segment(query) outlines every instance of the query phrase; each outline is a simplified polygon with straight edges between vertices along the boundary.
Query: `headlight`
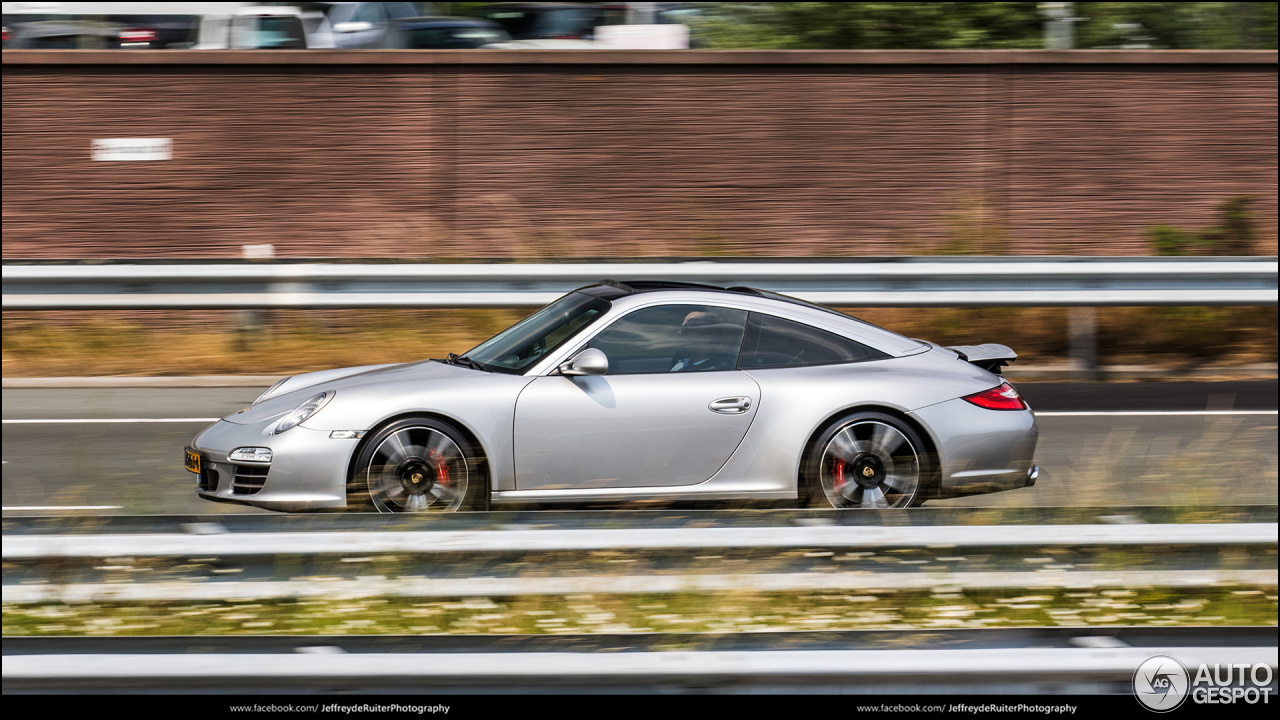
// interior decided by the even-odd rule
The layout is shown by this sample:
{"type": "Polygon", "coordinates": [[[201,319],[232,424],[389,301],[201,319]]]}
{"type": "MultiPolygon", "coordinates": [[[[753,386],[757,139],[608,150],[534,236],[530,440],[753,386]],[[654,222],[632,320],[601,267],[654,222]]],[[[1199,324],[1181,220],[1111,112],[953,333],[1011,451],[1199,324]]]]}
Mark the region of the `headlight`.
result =
{"type": "Polygon", "coordinates": [[[318,394],[308,399],[283,418],[274,429],[273,434],[282,433],[300,424],[315,414],[336,394],[331,391],[318,394]]]}
{"type": "Polygon", "coordinates": [[[260,395],[251,405],[255,405],[259,402],[271,395],[274,391],[290,379],[293,376],[288,376],[276,382],[260,395]]]}

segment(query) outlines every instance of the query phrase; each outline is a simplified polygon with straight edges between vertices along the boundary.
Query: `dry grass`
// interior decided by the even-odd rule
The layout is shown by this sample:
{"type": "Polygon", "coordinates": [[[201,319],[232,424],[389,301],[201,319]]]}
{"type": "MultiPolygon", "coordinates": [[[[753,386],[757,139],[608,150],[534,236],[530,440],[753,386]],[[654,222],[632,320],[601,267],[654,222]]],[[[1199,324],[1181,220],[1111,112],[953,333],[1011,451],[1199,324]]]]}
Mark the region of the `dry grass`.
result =
{"type": "Polygon", "coordinates": [[[331,598],[247,601],[4,605],[3,633],[6,637],[38,635],[287,635],[395,634],[436,635],[650,633],[738,633],[810,630],[980,628],[1030,626],[1203,625],[1276,625],[1277,614],[1276,587],[1030,589],[900,592],[869,587],[856,593],[746,593],[536,596],[431,600],[415,598],[331,598]]]}
{"type": "Polygon", "coordinates": [[[242,313],[212,312],[186,314],[165,312],[99,313],[86,320],[67,313],[4,314],[4,376],[9,377],[58,376],[251,374],[287,374],[337,367],[410,361],[464,351],[519,319],[527,313],[507,310],[446,310],[438,311],[274,311],[257,315],[257,323],[242,313]]]}

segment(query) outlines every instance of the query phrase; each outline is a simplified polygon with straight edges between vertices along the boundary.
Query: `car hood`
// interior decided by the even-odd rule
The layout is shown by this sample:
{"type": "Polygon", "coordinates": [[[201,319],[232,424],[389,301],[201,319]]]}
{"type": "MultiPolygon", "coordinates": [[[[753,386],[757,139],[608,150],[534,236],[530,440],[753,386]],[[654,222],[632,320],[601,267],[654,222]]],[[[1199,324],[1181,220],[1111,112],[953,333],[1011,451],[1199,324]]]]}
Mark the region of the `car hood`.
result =
{"type": "Polygon", "coordinates": [[[373,365],[341,368],[297,374],[286,378],[283,382],[273,386],[255,401],[255,404],[299,389],[306,388],[322,383],[345,377],[364,373],[369,371],[396,366],[394,364],[373,365]]]}
{"type": "Polygon", "coordinates": [[[292,377],[274,395],[223,419],[228,422],[239,424],[253,424],[275,419],[291,411],[315,394],[371,384],[408,381],[418,384],[435,381],[451,381],[485,377],[490,374],[462,366],[446,364],[431,359],[404,364],[363,366],[307,373],[292,377]]]}

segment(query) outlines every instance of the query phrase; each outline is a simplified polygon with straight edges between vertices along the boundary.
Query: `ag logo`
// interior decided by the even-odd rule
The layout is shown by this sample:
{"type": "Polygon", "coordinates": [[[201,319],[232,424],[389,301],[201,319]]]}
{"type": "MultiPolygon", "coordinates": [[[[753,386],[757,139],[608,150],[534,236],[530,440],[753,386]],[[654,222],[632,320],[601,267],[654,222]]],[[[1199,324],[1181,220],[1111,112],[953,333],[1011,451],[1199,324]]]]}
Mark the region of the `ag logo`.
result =
{"type": "Polygon", "coordinates": [[[1189,687],[1189,674],[1183,665],[1177,660],[1168,656],[1154,656],[1144,661],[1137,669],[1133,677],[1133,690],[1139,701],[1150,710],[1158,712],[1168,712],[1180,706],[1187,698],[1189,687]]]}

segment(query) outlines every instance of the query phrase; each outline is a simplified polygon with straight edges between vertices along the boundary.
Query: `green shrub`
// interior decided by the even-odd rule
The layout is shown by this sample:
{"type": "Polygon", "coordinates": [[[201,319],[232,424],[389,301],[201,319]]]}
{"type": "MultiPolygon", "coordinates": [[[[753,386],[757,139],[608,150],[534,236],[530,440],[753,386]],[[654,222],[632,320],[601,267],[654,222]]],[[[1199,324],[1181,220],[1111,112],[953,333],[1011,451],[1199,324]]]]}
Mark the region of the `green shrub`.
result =
{"type": "Polygon", "coordinates": [[[1249,209],[1254,197],[1243,195],[1229,198],[1218,205],[1219,223],[1199,233],[1188,232],[1172,226],[1155,226],[1148,230],[1148,238],[1156,255],[1165,256],[1210,255],[1227,256],[1248,255],[1253,251],[1256,232],[1253,213],[1249,209]]]}

